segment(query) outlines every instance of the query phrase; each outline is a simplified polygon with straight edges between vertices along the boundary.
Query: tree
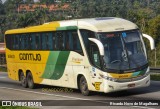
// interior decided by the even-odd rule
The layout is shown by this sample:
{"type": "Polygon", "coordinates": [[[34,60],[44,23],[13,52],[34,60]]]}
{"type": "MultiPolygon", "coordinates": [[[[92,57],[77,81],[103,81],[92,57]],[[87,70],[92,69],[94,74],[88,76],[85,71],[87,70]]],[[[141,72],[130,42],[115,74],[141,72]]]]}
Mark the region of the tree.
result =
{"type": "Polygon", "coordinates": [[[5,0],[7,1],[3,4],[5,5],[5,9],[6,13],[17,13],[17,11],[19,4],[23,3],[23,0],[5,0]]]}
{"type": "Polygon", "coordinates": [[[34,0],[24,0],[24,3],[29,4],[33,4],[34,2],[34,0]]]}
{"type": "Polygon", "coordinates": [[[35,22],[34,17],[33,19],[34,14],[32,13],[26,13],[22,14],[19,14],[16,22],[18,23],[16,23],[18,28],[26,27],[34,24],[35,22]]]}
{"type": "Polygon", "coordinates": [[[2,0],[0,0],[0,15],[4,15],[5,13],[4,4],[3,6],[2,0]]]}
{"type": "Polygon", "coordinates": [[[159,45],[160,43],[160,15],[158,15],[158,16],[154,18],[149,21],[148,32],[148,34],[152,36],[155,40],[156,41],[156,45],[159,45]]]}

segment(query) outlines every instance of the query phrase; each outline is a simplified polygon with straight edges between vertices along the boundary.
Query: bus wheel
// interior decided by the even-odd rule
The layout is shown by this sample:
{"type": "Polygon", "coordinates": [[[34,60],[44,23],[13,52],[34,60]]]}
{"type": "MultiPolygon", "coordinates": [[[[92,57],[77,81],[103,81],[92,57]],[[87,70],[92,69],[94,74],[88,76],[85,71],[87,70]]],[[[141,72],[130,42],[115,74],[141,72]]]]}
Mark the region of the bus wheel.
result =
{"type": "Polygon", "coordinates": [[[90,92],[89,91],[88,87],[87,82],[84,76],[83,75],[80,79],[80,84],[79,82],[80,87],[79,85],[81,93],[85,96],[88,96],[90,92]]]}
{"type": "Polygon", "coordinates": [[[32,89],[35,87],[35,86],[32,75],[30,72],[27,74],[27,79],[28,87],[32,89]]]}
{"type": "Polygon", "coordinates": [[[27,81],[26,77],[25,77],[23,72],[20,73],[20,77],[21,85],[25,88],[27,88],[27,81]]]}

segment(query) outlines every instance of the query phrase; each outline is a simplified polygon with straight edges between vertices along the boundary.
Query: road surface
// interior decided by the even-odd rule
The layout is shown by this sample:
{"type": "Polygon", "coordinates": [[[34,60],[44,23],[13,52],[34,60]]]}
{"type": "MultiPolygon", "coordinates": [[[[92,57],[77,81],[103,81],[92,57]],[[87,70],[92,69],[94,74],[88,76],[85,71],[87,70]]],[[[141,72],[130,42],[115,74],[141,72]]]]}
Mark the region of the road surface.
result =
{"type": "Polygon", "coordinates": [[[8,100],[12,100],[13,104],[13,101],[18,102],[17,100],[28,103],[28,100],[35,103],[36,102],[42,102],[43,106],[43,107],[38,106],[38,108],[43,108],[50,109],[50,105],[53,108],[62,109],[60,108],[66,109],[66,108],[70,109],[81,108],[85,109],[83,108],[89,109],[87,108],[97,109],[95,108],[104,109],[110,109],[108,108],[115,109],[121,109],[119,108],[126,109],[133,109],[137,108],[142,109],[158,109],[160,106],[151,106],[152,104],[155,105],[159,105],[160,99],[160,82],[156,81],[151,81],[151,85],[148,87],[135,89],[124,91],[117,92],[104,94],[105,93],[94,93],[93,95],[89,96],[83,96],[78,90],[68,89],[60,87],[49,86],[41,85],[34,89],[23,88],[19,82],[9,79],[6,72],[0,72],[0,100],[4,101],[8,100]],[[132,104],[136,102],[147,103],[153,103],[149,106],[145,106],[144,104],[138,105],[134,105],[132,104]],[[143,100],[141,101],[147,100],[146,102],[142,102],[138,100],[143,100]],[[118,106],[116,105],[121,105],[121,102],[123,106],[118,106]],[[110,106],[112,105],[109,103],[111,103],[115,106],[110,106]],[[128,103],[133,103],[131,104],[128,103]]]}

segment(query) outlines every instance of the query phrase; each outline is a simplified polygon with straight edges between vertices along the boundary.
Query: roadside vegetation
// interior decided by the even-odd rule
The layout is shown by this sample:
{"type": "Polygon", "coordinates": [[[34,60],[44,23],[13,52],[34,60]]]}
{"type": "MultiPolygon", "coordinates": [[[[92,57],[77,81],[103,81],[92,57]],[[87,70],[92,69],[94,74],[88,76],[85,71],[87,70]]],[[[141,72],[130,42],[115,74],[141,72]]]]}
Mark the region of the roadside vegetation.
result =
{"type": "Polygon", "coordinates": [[[5,67],[0,67],[0,72],[7,72],[7,68],[5,67]]]}
{"type": "Polygon", "coordinates": [[[160,81],[160,74],[151,74],[151,80],[158,81],[160,81]]]}
{"type": "Polygon", "coordinates": [[[37,0],[40,2],[34,2],[34,0],[6,0],[3,4],[2,0],[0,0],[0,42],[4,42],[4,34],[6,30],[11,29],[20,28],[37,25],[52,21],[61,20],[76,19],[81,18],[102,17],[118,17],[122,18],[127,19],[137,24],[140,28],[142,32],[150,35],[155,39],[156,45],[156,56],[154,51],[150,51],[149,44],[149,42],[145,41],[146,43],[148,55],[150,66],[156,66],[154,67],[160,66],[160,12],[160,0],[59,0],[62,2],[56,2],[56,0],[37,0]],[[33,10],[35,11],[29,11],[25,10],[25,8],[22,10],[18,9],[21,5],[25,5],[30,7],[31,9],[34,4],[38,5],[40,6],[33,10]],[[54,10],[50,11],[48,6],[54,5],[52,4],[59,6],[54,10]],[[63,8],[65,4],[69,4],[69,8],[63,8]],[[47,6],[46,7],[46,8],[41,7],[42,4],[47,6]]]}

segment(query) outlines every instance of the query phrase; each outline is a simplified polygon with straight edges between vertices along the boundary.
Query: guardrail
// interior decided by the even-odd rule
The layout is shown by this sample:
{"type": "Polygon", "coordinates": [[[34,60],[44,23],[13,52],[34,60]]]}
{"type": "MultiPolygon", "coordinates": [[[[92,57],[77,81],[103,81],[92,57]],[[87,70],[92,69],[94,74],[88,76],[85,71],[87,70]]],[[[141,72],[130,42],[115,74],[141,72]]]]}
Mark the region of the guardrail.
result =
{"type": "Polygon", "coordinates": [[[160,68],[155,68],[151,67],[150,70],[151,73],[160,73],[160,68]]]}

